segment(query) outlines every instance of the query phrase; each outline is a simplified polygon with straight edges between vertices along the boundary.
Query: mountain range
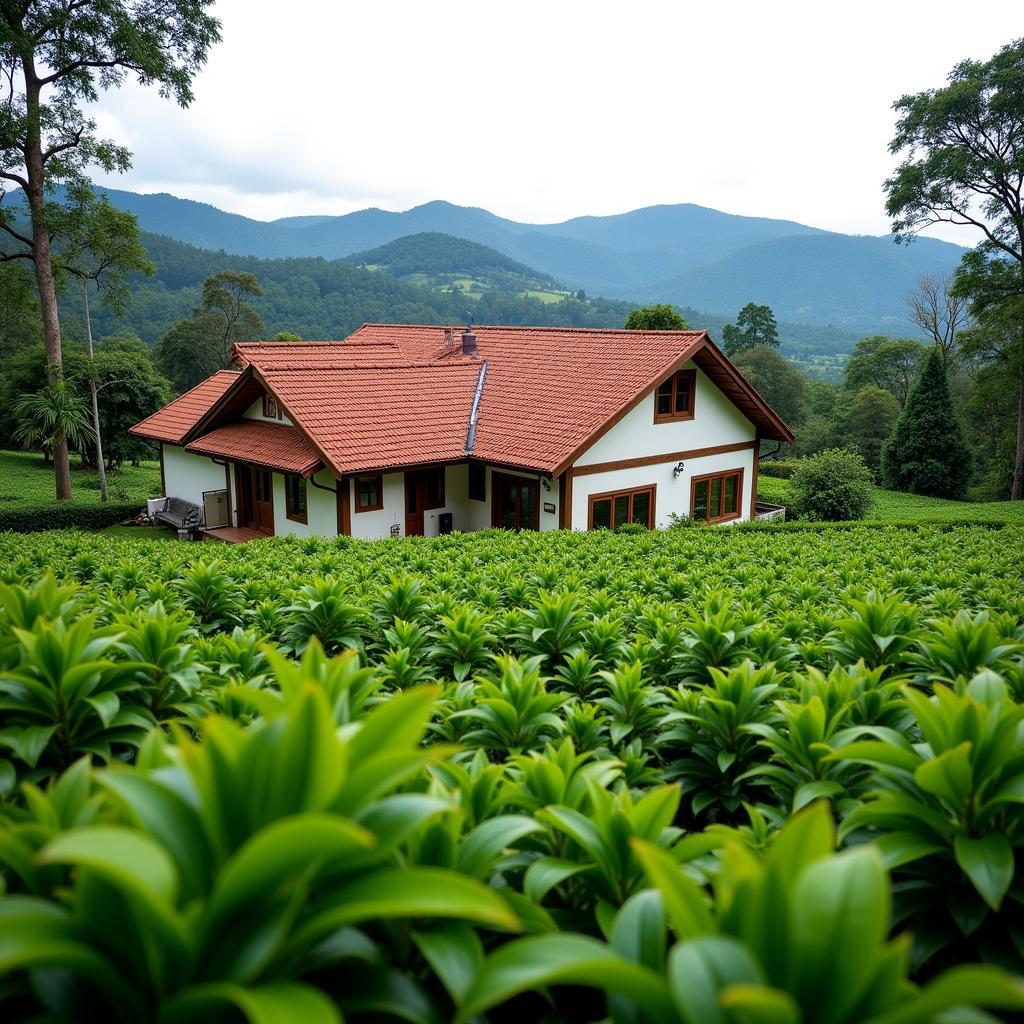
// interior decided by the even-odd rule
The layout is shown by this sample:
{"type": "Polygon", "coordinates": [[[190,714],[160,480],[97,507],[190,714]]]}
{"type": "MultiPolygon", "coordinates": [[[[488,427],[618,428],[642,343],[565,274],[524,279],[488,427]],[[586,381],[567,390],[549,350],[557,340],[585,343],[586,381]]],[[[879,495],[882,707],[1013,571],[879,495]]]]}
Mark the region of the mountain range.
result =
{"type": "Polygon", "coordinates": [[[137,214],[142,228],[201,248],[260,258],[317,257],[337,259],[365,253],[410,235],[444,234],[486,246],[519,264],[534,277],[572,291],[643,302],[669,302],[729,318],[749,301],[770,305],[779,320],[808,325],[829,325],[844,332],[917,335],[907,318],[906,295],[924,273],[949,273],[966,250],[950,243],[923,237],[907,245],[897,245],[891,236],[848,236],[791,221],[733,215],[691,204],[655,206],[615,215],[580,217],[553,224],[529,224],[503,218],[484,210],[435,201],[399,213],[372,208],[340,216],[306,216],[260,221],[166,194],[147,195],[107,189],[112,203],[137,214]]]}

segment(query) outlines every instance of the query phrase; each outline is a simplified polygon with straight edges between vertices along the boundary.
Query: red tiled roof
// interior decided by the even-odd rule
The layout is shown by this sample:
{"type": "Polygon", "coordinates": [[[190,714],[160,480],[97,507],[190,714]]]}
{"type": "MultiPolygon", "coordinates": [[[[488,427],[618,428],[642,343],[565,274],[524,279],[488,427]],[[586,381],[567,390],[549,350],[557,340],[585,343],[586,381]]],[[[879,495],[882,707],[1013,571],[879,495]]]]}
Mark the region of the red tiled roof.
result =
{"type": "Polygon", "coordinates": [[[480,360],[461,355],[461,326],[365,324],[344,342],[261,342],[236,344],[236,356],[243,369],[238,385],[224,401],[223,416],[214,409],[204,430],[237,416],[253,387],[264,386],[276,394],[308,445],[338,474],[464,459],[470,415],[482,365],[487,364],[472,452],[474,458],[557,475],[672,370],[693,359],[756,425],[762,437],[792,439],[788,428],[702,331],[635,331],[569,328],[476,326],[480,360]]]}
{"type": "Polygon", "coordinates": [[[359,367],[348,368],[260,369],[260,375],[281,401],[289,416],[307,432],[337,471],[341,473],[465,459],[465,448],[471,405],[479,374],[480,362],[462,359],[446,363],[359,367]]]}
{"type": "Polygon", "coordinates": [[[242,419],[217,428],[185,445],[187,451],[251,463],[288,472],[309,475],[322,465],[320,454],[309,440],[295,427],[254,419],[242,419]]]}
{"type": "Polygon", "coordinates": [[[223,395],[240,375],[235,371],[222,369],[147,418],[131,427],[129,432],[134,435],[160,441],[178,444],[223,395]]]}

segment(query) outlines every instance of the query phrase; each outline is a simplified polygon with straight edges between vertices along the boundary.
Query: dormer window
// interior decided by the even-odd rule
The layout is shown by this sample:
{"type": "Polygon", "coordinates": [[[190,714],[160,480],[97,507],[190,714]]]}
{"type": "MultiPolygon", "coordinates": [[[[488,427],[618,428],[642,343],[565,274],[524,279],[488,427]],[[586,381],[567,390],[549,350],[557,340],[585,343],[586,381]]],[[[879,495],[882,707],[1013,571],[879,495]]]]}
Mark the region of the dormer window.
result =
{"type": "Polygon", "coordinates": [[[282,412],[276,397],[265,392],[262,399],[263,414],[265,418],[282,420],[282,412]]]}
{"type": "Polygon", "coordinates": [[[658,386],[655,397],[655,423],[679,420],[688,420],[694,418],[694,408],[696,369],[677,371],[658,386]]]}

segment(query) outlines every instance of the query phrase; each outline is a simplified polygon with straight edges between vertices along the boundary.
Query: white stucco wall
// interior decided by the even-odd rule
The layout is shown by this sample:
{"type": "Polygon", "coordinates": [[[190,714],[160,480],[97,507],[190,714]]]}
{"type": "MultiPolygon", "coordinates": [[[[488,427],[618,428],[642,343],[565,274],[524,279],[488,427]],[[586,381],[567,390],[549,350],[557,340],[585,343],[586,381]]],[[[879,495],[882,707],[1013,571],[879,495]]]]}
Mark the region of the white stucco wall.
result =
{"type": "Polygon", "coordinates": [[[282,415],[280,418],[263,416],[262,396],[242,413],[242,418],[260,420],[288,425],[293,425],[290,419],[282,410],[282,415]]]}
{"type": "Polygon", "coordinates": [[[162,444],[165,482],[167,496],[183,498],[202,507],[204,491],[223,490],[226,486],[224,465],[215,463],[209,457],[186,452],[177,445],[162,444]]]}
{"type": "MultiPolygon", "coordinates": [[[[315,488],[309,480],[306,485],[307,507],[307,522],[303,523],[288,519],[286,513],[285,474],[273,473],[274,529],[276,535],[337,537],[337,510],[335,493],[315,488]]],[[[323,470],[314,475],[318,483],[334,488],[336,481],[332,474],[323,470]]]]}
{"type": "MultiPolygon", "coordinates": [[[[445,505],[441,508],[426,510],[424,514],[424,536],[438,536],[441,515],[449,511],[453,518],[453,529],[462,532],[470,532],[490,528],[492,519],[491,506],[493,491],[493,471],[536,480],[538,475],[486,466],[486,502],[468,499],[468,464],[458,464],[445,467],[445,505]]],[[[383,509],[365,512],[355,512],[354,479],[349,484],[352,537],[364,539],[375,539],[391,537],[392,524],[398,524],[398,536],[405,536],[405,489],[404,472],[383,474],[383,509]]],[[[559,498],[557,481],[549,481],[552,490],[546,491],[539,484],[540,530],[557,529],[559,498]],[[543,502],[552,503],[556,510],[552,513],[543,511],[543,502]]]]}
{"type": "Polygon", "coordinates": [[[670,514],[690,516],[691,483],[693,478],[719,472],[743,469],[742,513],[740,520],[749,520],[753,469],[753,449],[738,451],[684,460],[684,472],[677,477],[672,476],[677,460],[643,466],[573,477],[571,528],[586,530],[588,526],[590,496],[606,492],[641,488],[652,485],[656,486],[655,501],[655,526],[668,526],[670,514]]]}
{"type": "MultiPolygon", "coordinates": [[[[717,387],[701,371],[697,369],[693,419],[654,423],[654,389],[577,460],[573,466],[579,466],[735,443],[755,439],[755,427],[717,387]]],[[[690,362],[685,368],[695,368],[690,362]]]]}
{"type": "MultiPolygon", "coordinates": [[[[652,464],[573,477],[571,525],[575,529],[587,529],[590,495],[656,485],[655,516],[657,526],[667,526],[670,514],[691,516],[690,499],[691,482],[694,477],[740,468],[744,471],[742,519],[749,519],[753,468],[753,448],[695,458],[684,458],[684,472],[676,478],[672,474],[680,452],[752,442],[756,436],[756,428],[699,368],[695,380],[694,419],[654,423],[654,389],[574,463],[574,468],[666,454],[677,457],[652,464]]],[[[684,368],[695,368],[692,362],[684,368]]]]}

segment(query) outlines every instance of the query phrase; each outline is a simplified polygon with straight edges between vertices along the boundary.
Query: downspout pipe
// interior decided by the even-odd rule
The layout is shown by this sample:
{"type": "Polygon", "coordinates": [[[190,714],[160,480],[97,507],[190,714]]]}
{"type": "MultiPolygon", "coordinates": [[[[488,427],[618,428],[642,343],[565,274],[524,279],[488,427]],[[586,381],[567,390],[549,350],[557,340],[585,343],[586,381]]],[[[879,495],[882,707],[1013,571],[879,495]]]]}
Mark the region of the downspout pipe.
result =
{"type": "Polygon", "coordinates": [[[481,366],[472,403],[465,447],[465,451],[467,455],[471,454],[474,446],[479,412],[479,408],[488,367],[488,363],[484,361],[481,366]]]}

